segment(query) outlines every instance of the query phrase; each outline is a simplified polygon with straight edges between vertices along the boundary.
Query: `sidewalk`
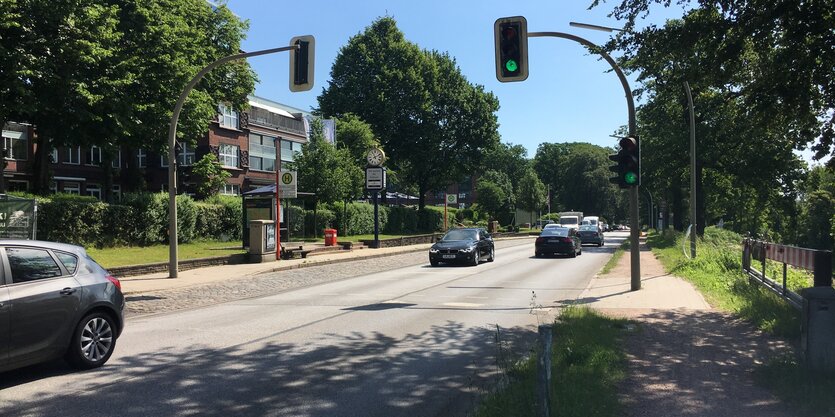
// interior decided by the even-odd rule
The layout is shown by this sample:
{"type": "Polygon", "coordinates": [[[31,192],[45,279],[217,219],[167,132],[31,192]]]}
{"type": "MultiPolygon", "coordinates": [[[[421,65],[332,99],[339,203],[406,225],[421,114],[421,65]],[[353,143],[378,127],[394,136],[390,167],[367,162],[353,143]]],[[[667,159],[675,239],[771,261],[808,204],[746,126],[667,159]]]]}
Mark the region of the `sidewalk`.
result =
{"type": "Polygon", "coordinates": [[[626,253],[611,273],[593,279],[577,301],[608,315],[627,318],[638,323],[638,329],[625,335],[624,346],[627,357],[627,376],[622,385],[620,392],[627,416],[681,416],[778,417],[795,415],[764,388],[754,385],[751,373],[755,366],[779,352],[786,352],[789,348],[781,341],[770,338],[731,314],[712,309],[699,292],[687,281],[668,274],[646,245],[642,243],[640,249],[642,290],[630,292],[630,255],[626,253]]]}
{"type": "Polygon", "coordinates": [[[330,264],[419,251],[427,251],[431,244],[419,244],[417,245],[403,246],[375,249],[366,248],[357,250],[338,251],[306,258],[249,264],[240,264],[205,267],[178,272],[178,277],[174,279],[169,278],[168,272],[157,273],[119,278],[122,285],[123,294],[133,294],[172,289],[182,288],[233,279],[243,278],[270,272],[301,268],[319,264],[330,264]]]}

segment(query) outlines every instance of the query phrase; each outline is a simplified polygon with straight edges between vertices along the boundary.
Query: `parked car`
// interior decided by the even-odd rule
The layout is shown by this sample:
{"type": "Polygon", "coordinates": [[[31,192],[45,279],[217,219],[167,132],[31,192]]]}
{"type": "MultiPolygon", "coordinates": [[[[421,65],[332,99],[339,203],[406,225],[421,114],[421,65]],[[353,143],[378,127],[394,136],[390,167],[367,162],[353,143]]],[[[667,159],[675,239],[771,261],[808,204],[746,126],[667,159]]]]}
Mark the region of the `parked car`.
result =
{"type": "Polygon", "coordinates": [[[552,228],[544,229],[536,239],[535,244],[535,256],[540,257],[547,254],[567,254],[572,258],[582,254],[582,247],[576,229],[568,227],[554,227],[552,228]]]}
{"type": "Polygon", "coordinates": [[[595,244],[598,246],[604,246],[604,236],[597,225],[581,225],[578,232],[580,238],[581,244],[595,244]]]}
{"type": "Polygon", "coordinates": [[[113,352],[124,325],[123,310],[125,304],[119,281],[89,257],[84,249],[77,246],[51,242],[20,240],[0,240],[0,372],[46,361],[63,356],[73,366],[80,369],[96,368],[107,362],[113,352]]]}
{"type": "Polygon", "coordinates": [[[481,260],[486,260],[492,263],[495,259],[495,249],[493,240],[489,233],[484,229],[480,228],[461,228],[450,230],[437,242],[429,249],[429,258],[431,266],[437,266],[442,262],[446,263],[461,262],[474,266],[478,265],[481,260]]]}

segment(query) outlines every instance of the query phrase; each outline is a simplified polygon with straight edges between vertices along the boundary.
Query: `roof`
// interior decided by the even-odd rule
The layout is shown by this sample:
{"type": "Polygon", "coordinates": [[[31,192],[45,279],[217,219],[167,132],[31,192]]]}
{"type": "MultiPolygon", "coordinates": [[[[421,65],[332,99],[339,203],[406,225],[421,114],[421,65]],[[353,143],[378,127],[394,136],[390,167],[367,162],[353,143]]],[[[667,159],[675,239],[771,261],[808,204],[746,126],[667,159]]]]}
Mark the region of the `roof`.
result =
{"type": "Polygon", "coordinates": [[[250,105],[264,109],[288,117],[296,118],[298,113],[302,116],[313,116],[310,112],[291,106],[280,103],[261,97],[253,95],[248,95],[247,97],[250,105]],[[284,114],[285,111],[288,114],[284,114]]]}
{"type": "Polygon", "coordinates": [[[48,249],[61,250],[69,252],[79,252],[83,253],[86,251],[83,247],[71,244],[56,242],[35,240],[13,239],[0,239],[0,245],[19,246],[32,246],[43,247],[48,249]]]}
{"type": "MultiPolygon", "coordinates": [[[[276,190],[275,187],[275,183],[267,185],[243,193],[241,194],[245,196],[266,195],[275,195],[276,190]]],[[[297,192],[297,195],[304,196],[312,196],[316,193],[301,192],[297,192]]]]}

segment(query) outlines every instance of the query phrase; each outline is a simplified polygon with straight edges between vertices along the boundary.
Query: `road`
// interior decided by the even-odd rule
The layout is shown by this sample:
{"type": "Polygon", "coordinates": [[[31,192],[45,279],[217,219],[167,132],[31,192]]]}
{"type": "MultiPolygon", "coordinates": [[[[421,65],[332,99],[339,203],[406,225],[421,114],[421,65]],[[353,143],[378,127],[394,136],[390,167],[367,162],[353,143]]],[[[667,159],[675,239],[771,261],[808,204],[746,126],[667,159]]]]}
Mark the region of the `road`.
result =
{"type": "Polygon", "coordinates": [[[525,354],[535,339],[536,323],[553,320],[555,307],[577,298],[596,272],[601,268],[626,234],[610,235],[605,248],[585,247],[580,258],[533,258],[533,239],[497,242],[496,262],[472,266],[429,267],[426,256],[416,264],[417,257],[403,254],[403,266],[256,298],[251,298],[174,312],[130,317],[111,361],[102,369],[74,373],[59,361],[0,375],[0,416],[185,416],[189,415],[318,416],[437,416],[464,415],[475,406],[479,395],[494,387],[499,369],[525,354]]]}

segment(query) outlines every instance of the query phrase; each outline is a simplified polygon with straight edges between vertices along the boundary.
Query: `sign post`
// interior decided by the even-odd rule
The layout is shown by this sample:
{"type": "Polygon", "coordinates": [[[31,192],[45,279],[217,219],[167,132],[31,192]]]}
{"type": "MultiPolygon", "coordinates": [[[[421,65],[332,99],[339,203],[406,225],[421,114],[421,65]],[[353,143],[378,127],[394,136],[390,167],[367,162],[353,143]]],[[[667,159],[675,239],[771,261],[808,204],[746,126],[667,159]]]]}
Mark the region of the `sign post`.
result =
{"type": "Polygon", "coordinates": [[[445,198],[444,211],[444,230],[448,230],[447,211],[447,206],[450,204],[457,204],[457,194],[446,194],[445,198]]]}
{"type": "Polygon", "coordinates": [[[366,189],[372,192],[374,204],[374,240],[371,246],[373,248],[380,248],[379,238],[378,192],[386,189],[386,172],[385,168],[377,166],[370,166],[366,168],[366,189]]]}

